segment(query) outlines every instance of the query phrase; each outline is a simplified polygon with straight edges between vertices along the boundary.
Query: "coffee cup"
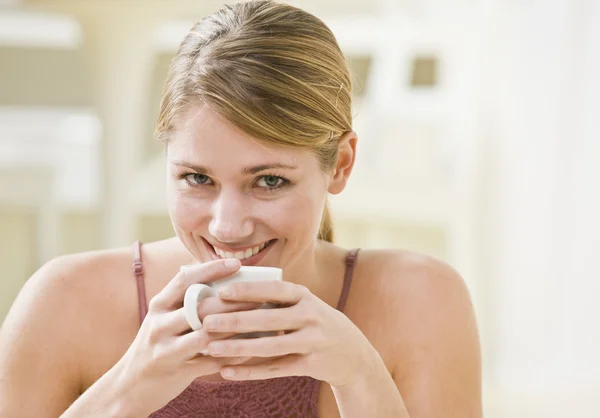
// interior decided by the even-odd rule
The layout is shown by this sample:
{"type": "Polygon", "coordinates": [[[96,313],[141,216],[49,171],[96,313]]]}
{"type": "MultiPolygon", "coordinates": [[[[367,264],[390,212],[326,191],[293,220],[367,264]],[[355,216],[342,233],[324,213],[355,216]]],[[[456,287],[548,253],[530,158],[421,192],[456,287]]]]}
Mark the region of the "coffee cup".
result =
{"type": "MultiPolygon", "coordinates": [[[[282,271],[280,268],[259,266],[241,266],[237,272],[225,278],[210,283],[196,284],[192,284],[186,291],[184,298],[184,311],[186,319],[192,330],[197,330],[202,329],[202,321],[198,318],[197,305],[200,300],[210,297],[218,296],[218,291],[229,284],[244,282],[253,282],[277,280],[282,280],[282,271]]],[[[240,334],[236,338],[248,338],[255,337],[256,332],[249,334],[240,334]]],[[[265,303],[257,309],[272,308],[278,306],[270,303],[265,303]]],[[[180,268],[181,272],[194,266],[185,265],[180,268]]]]}

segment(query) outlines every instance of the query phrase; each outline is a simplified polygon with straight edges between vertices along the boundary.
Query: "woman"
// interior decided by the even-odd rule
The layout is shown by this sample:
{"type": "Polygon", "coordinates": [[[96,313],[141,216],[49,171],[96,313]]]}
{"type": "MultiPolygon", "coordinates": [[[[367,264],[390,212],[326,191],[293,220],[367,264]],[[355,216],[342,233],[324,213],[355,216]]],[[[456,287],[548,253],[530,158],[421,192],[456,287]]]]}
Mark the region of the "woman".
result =
{"type": "Polygon", "coordinates": [[[333,244],[326,197],[343,191],[355,161],[357,136],[352,130],[350,77],[342,54],[331,31],[316,17],[290,6],[261,1],[227,7],[197,23],[184,40],[170,68],[156,133],[166,146],[169,212],[177,237],[133,248],[134,269],[129,248],[60,257],[44,266],[25,285],[4,323],[0,340],[0,417],[181,417],[459,417],[481,417],[479,342],[470,298],[461,278],[450,267],[428,257],[397,250],[348,251],[333,244]],[[278,266],[284,270],[284,281],[233,285],[197,306],[205,328],[192,332],[182,311],[183,294],[191,284],[214,281],[232,274],[242,265],[278,266]],[[231,335],[254,331],[278,331],[276,335],[252,339],[227,339],[231,335]],[[281,306],[272,310],[253,309],[266,301],[281,306]],[[180,265],[195,264],[193,269],[179,274],[180,265]]]}

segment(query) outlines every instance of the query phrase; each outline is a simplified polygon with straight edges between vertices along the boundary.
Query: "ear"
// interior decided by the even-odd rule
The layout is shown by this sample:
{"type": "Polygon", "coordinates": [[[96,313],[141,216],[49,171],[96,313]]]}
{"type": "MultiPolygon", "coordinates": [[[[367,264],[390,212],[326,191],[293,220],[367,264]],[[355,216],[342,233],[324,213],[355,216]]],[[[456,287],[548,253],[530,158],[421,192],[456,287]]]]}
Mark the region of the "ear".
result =
{"type": "Polygon", "coordinates": [[[328,192],[332,194],[338,194],[343,191],[350,176],[355,162],[356,154],[356,147],[358,139],[356,133],[353,131],[349,131],[342,135],[338,142],[338,157],[337,162],[332,172],[328,188],[328,192]]]}

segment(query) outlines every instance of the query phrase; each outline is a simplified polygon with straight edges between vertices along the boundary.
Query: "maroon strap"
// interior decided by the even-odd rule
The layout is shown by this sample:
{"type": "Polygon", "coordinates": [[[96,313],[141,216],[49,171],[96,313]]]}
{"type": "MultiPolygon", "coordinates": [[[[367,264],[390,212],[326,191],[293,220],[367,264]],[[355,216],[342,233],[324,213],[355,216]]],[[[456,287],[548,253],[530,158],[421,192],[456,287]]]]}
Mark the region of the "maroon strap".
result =
{"type": "Polygon", "coordinates": [[[136,279],[137,285],[139,308],[139,312],[140,324],[142,323],[147,313],[147,302],[145,286],[144,279],[144,272],[142,260],[142,252],[141,250],[142,244],[140,241],[136,241],[132,246],[133,258],[133,263],[132,268],[136,279]]]}
{"type": "Polygon", "coordinates": [[[338,304],[337,309],[343,313],[349,293],[350,289],[357,257],[360,248],[350,250],[346,257],[345,262],[345,266],[344,281],[342,290],[338,304]]]}

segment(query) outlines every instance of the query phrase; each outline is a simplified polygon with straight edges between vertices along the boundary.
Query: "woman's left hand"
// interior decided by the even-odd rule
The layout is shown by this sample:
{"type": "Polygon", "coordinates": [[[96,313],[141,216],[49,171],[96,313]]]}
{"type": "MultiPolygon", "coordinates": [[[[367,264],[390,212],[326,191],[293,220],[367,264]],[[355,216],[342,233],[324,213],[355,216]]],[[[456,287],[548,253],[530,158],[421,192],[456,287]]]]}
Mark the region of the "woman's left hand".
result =
{"type": "Polygon", "coordinates": [[[272,358],[255,365],[228,366],[221,370],[222,377],[229,380],[254,380],[290,376],[309,376],[328,383],[334,387],[342,387],[353,382],[355,378],[366,372],[378,354],[365,336],[344,314],[333,308],[311,293],[306,287],[283,281],[233,283],[219,293],[221,298],[228,301],[267,302],[285,306],[277,309],[260,309],[210,315],[204,318],[203,325],[207,332],[240,333],[270,331],[287,331],[275,336],[250,339],[236,339],[213,341],[208,346],[208,354],[215,357],[253,357],[272,358]]]}

